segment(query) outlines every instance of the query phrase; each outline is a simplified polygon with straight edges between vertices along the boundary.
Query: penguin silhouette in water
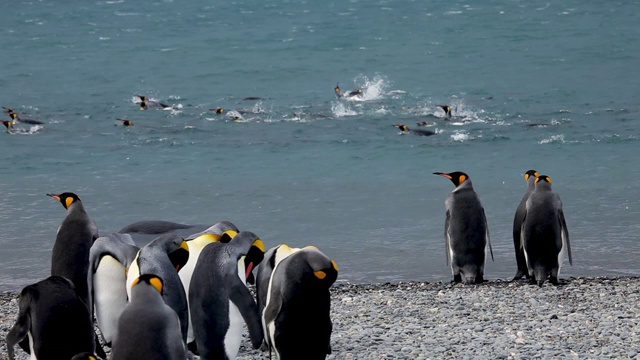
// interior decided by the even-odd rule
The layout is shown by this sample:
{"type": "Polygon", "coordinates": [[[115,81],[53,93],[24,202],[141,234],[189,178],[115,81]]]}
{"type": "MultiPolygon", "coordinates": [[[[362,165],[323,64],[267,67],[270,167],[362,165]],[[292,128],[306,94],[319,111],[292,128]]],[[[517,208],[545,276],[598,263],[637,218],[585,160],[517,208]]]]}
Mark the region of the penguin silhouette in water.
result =
{"type": "Polygon", "coordinates": [[[18,114],[18,113],[11,109],[10,108],[2,107],[6,114],[11,118],[14,123],[22,123],[34,125],[40,125],[45,123],[43,122],[38,120],[28,119],[21,119],[18,114]]]}
{"type": "Polygon", "coordinates": [[[411,129],[406,126],[407,125],[399,124],[395,124],[397,125],[392,125],[402,131],[401,135],[402,134],[412,134],[420,136],[429,136],[436,135],[436,132],[430,130],[422,129],[411,129]]]}
{"type": "Polygon", "coordinates": [[[334,90],[335,93],[338,98],[350,98],[355,96],[362,97],[363,95],[363,90],[360,88],[355,89],[346,93],[342,93],[342,91],[340,87],[338,82],[334,90]]]}
{"type": "Polygon", "coordinates": [[[116,119],[124,125],[122,126],[132,126],[134,125],[133,121],[125,119],[116,119]]]}
{"type": "Polygon", "coordinates": [[[217,114],[223,114],[225,113],[225,109],[220,107],[216,108],[213,108],[209,110],[217,114]]]}
{"type": "Polygon", "coordinates": [[[529,170],[525,173],[524,177],[527,184],[527,190],[516,210],[513,223],[513,234],[514,248],[516,256],[517,267],[517,271],[512,281],[518,280],[525,276],[528,280],[529,274],[525,257],[524,250],[521,240],[521,232],[522,224],[526,209],[526,202],[528,199],[535,186],[535,181],[539,174],[536,170],[529,170]]]}
{"type": "Polygon", "coordinates": [[[18,316],[15,323],[6,336],[6,341],[9,360],[15,360],[14,346],[18,343],[27,352],[31,354],[31,359],[69,359],[76,354],[83,352],[95,352],[94,331],[91,315],[86,305],[76,293],[74,284],[66,278],[59,276],[50,276],[48,278],[23,288],[18,299],[18,316]]]}
{"type": "Polygon", "coordinates": [[[245,282],[253,282],[252,269],[262,261],[265,249],[262,241],[253,232],[241,231],[229,243],[214,242],[205,246],[200,255],[192,275],[189,293],[189,303],[194,334],[199,355],[204,359],[234,359],[238,352],[242,339],[243,323],[247,326],[253,348],[259,348],[263,340],[263,333],[258,308],[252,295],[245,282]]]}
{"type": "Polygon", "coordinates": [[[115,360],[163,359],[182,360],[187,359],[187,351],[182,339],[179,318],[172,308],[165,303],[163,296],[165,291],[163,279],[153,274],[143,274],[132,283],[130,302],[125,307],[118,321],[118,328],[114,340],[110,359],[115,360]]]}
{"type": "Polygon", "coordinates": [[[572,260],[569,235],[560,196],[551,189],[552,179],[545,175],[539,175],[535,180],[535,187],[526,201],[524,217],[522,221],[521,238],[531,283],[542,286],[547,279],[554,285],[558,285],[558,276],[560,272],[565,254],[567,254],[571,266],[572,260]]]}
{"type": "Polygon", "coordinates": [[[173,107],[171,106],[158,101],[150,100],[147,96],[139,95],[134,95],[140,99],[141,100],[138,102],[138,106],[139,104],[141,110],[147,110],[151,108],[160,108],[164,110],[172,109],[173,107]]]}
{"type": "Polygon", "coordinates": [[[338,265],[314,246],[310,246],[300,249],[293,249],[284,244],[267,252],[268,256],[257,268],[256,289],[266,343],[270,350],[274,350],[277,358],[282,360],[293,359],[324,359],[331,353],[330,340],[332,325],[330,317],[330,307],[331,303],[329,288],[337,280],[338,265]]]}
{"type": "Polygon", "coordinates": [[[436,105],[444,111],[447,118],[451,118],[452,116],[452,108],[448,105],[436,105]]]}
{"type": "Polygon", "coordinates": [[[488,246],[493,261],[493,255],[490,242],[489,231],[484,210],[479,198],[475,191],[468,175],[463,172],[456,171],[451,173],[436,172],[433,174],[448,178],[456,187],[448,196],[445,202],[446,213],[444,233],[448,261],[451,261],[451,268],[455,283],[461,282],[478,284],[484,281],[485,252],[488,246]]]}
{"type": "Polygon", "coordinates": [[[13,122],[11,121],[2,120],[2,124],[6,127],[6,132],[10,134],[13,134],[13,122]]]}

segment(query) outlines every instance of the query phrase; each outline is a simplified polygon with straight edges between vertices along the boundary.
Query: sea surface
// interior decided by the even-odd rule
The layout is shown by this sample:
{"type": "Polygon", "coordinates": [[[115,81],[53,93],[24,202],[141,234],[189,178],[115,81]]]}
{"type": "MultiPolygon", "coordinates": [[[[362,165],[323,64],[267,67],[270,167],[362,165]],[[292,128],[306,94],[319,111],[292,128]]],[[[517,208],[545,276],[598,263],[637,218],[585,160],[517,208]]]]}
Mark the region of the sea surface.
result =
{"type": "Polygon", "coordinates": [[[44,125],[15,124],[15,134],[0,133],[0,289],[15,290],[49,275],[51,250],[66,210],[46,193],[76,192],[103,234],[140,220],[157,219],[193,224],[212,224],[225,219],[260,236],[268,248],[283,243],[293,246],[315,245],[340,265],[339,282],[450,281],[443,236],[445,199],[455,186],[432,172],[465,171],[485,205],[494,257],[486,263],[486,279],[511,279],[516,269],[512,237],[512,216],[527,187],[523,175],[530,168],[550,176],[563,202],[572,247],[573,267],[566,259],[560,276],[640,275],[640,160],[640,2],[636,1],[401,1],[131,1],[41,1],[3,1],[0,34],[0,105],[16,110],[23,119],[41,120],[44,125]],[[415,127],[424,120],[436,136],[403,135],[393,124],[415,127]],[[333,91],[338,82],[344,92],[362,88],[361,98],[338,100],[333,91]],[[140,110],[138,94],[170,106],[140,110]],[[445,103],[454,109],[450,120],[438,106],[445,103]],[[135,125],[126,127],[116,119],[130,119],[135,125]],[[223,106],[224,115],[209,111],[223,106]]]}

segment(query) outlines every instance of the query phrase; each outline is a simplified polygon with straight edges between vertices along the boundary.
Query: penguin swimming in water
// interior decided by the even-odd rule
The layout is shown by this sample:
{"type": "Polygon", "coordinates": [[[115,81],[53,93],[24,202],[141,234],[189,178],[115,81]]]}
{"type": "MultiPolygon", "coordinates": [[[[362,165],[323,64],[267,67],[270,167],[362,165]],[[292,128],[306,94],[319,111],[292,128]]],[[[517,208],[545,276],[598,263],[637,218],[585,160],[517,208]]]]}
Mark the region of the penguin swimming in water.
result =
{"type": "Polygon", "coordinates": [[[447,118],[451,118],[452,116],[452,108],[448,105],[438,105],[436,106],[440,108],[444,111],[447,118]]]}
{"type": "Polygon", "coordinates": [[[187,359],[187,353],[180,329],[180,321],[173,309],[164,302],[163,295],[165,291],[163,280],[154,274],[143,274],[132,282],[131,296],[130,301],[124,309],[118,321],[118,328],[114,340],[110,359],[115,360],[163,359],[182,360],[187,359]]]}
{"type": "Polygon", "coordinates": [[[31,359],[68,359],[78,353],[95,351],[94,332],[92,317],[86,305],[76,293],[74,284],[66,278],[59,276],[52,276],[22,289],[18,300],[19,312],[15,323],[6,336],[6,341],[9,360],[15,360],[14,345],[27,339],[28,347],[22,349],[31,354],[31,359]]]}
{"type": "Polygon", "coordinates": [[[434,174],[450,179],[456,187],[448,196],[445,202],[446,213],[444,233],[447,253],[447,260],[451,262],[451,267],[454,278],[453,282],[460,282],[480,284],[484,281],[485,252],[488,245],[492,260],[493,256],[490,240],[489,231],[484,209],[468,175],[462,172],[457,171],[450,173],[435,172],[434,174]]]}
{"type": "Polygon", "coordinates": [[[397,125],[392,125],[402,131],[401,135],[402,134],[406,134],[408,133],[420,136],[427,136],[436,135],[436,132],[430,130],[422,129],[411,129],[409,128],[405,125],[399,124],[395,124],[397,125]]]}
{"type": "Polygon", "coordinates": [[[129,299],[131,298],[131,287],[133,283],[139,276],[147,274],[153,274],[162,278],[166,292],[165,290],[163,297],[168,305],[178,314],[183,340],[186,347],[189,313],[186,294],[178,273],[183,266],[187,263],[189,255],[188,245],[184,239],[176,234],[170,232],[158,237],[145,246],[140,249],[131,265],[127,274],[126,288],[129,299]]]}
{"type": "MultiPolygon", "coordinates": [[[[222,242],[226,243],[236,236],[239,231],[237,227],[232,223],[228,221],[222,221],[199,233],[193,234],[185,238],[189,249],[189,258],[178,274],[186,294],[188,295],[192,276],[197,262],[202,251],[205,246],[213,242],[222,242]]],[[[195,340],[194,332],[189,310],[189,315],[187,339],[187,344],[190,349],[195,348],[192,344],[195,340]]]]}
{"type": "Polygon", "coordinates": [[[337,280],[338,265],[314,246],[310,246],[300,249],[292,249],[285,245],[281,245],[276,252],[272,252],[269,258],[258,267],[265,267],[259,278],[261,282],[268,278],[268,283],[260,285],[259,298],[267,298],[261,313],[265,340],[270,350],[274,350],[279,360],[295,359],[323,360],[331,353],[330,340],[332,325],[330,314],[330,286],[337,280]]]}
{"type": "Polygon", "coordinates": [[[539,174],[536,170],[529,170],[525,173],[524,177],[527,184],[527,190],[516,210],[513,223],[513,238],[517,264],[517,271],[512,281],[518,280],[524,276],[529,279],[529,274],[520,235],[522,224],[526,209],[526,202],[535,186],[535,181],[539,174]]]}
{"type": "Polygon", "coordinates": [[[225,109],[220,107],[216,108],[213,108],[209,110],[217,114],[223,114],[225,113],[225,109]]]}
{"type": "Polygon", "coordinates": [[[539,175],[535,180],[535,187],[526,202],[524,217],[522,223],[521,238],[531,283],[541,287],[547,278],[554,285],[558,285],[558,279],[565,253],[567,253],[570,265],[572,265],[572,260],[569,235],[564,215],[560,196],[551,189],[551,178],[545,175],[539,175]]]}
{"type": "Polygon", "coordinates": [[[88,306],[89,302],[88,280],[89,268],[89,257],[91,248],[94,242],[98,237],[98,229],[95,223],[88,215],[79,196],[71,192],[65,192],[61,194],[46,194],[59,201],[67,211],[67,215],[58,229],[51,259],[51,275],[63,276],[72,281],[81,300],[88,306]]]}
{"type": "Polygon", "coordinates": [[[13,129],[13,123],[11,121],[1,120],[2,124],[6,127],[6,132],[10,134],[13,134],[12,127],[13,129]]]}
{"type": "Polygon", "coordinates": [[[158,101],[150,100],[147,96],[139,95],[134,95],[140,99],[141,100],[138,102],[138,106],[139,104],[141,110],[147,110],[150,108],[160,108],[164,110],[169,110],[174,108],[170,105],[168,105],[158,101]]]}
{"type": "Polygon", "coordinates": [[[335,93],[338,98],[347,98],[356,97],[354,96],[362,97],[363,95],[363,90],[360,88],[355,89],[346,93],[342,93],[340,86],[339,88],[339,84],[338,82],[334,90],[335,93]]]}
{"type": "Polygon", "coordinates": [[[2,107],[7,115],[11,118],[13,123],[22,123],[34,125],[41,125],[45,123],[43,122],[38,120],[28,119],[21,119],[18,114],[18,113],[11,109],[10,108],[2,107]]]}
{"type": "Polygon", "coordinates": [[[125,126],[132,126],[134,125],[133,121],[124,119],[116,119],[120,122],[125,126]]]}
{"type": "Polygon", "coordinates": [[[104,343],[110,347],[117,328],[117,321],[122,311],[128,302],[126,283],[128,268],[134,260],[139,250],[137,246],[133,245],[133,239],[127,234],[110,233],[97,239],[91,248],[89,259],[90,266],[89,275],[90,302],[89,307],[92,311],[95,307],[95,315],[104,343]]]}
{"type": "Polygon", "coordinates": [[[254,267],[261,262],[265,250],[263,242],[253,232],[241,231],[228,243],[214,242],[204,247],[194,270],[189,291],[189,302],[193,327],[198,352],[202,359],[235,359],[242,339],[243,323],[246,323],[253,348],[259,348],[263,340],[263,332],[258,308],[245,282],[251,280],[251,274],[254,267]]]}

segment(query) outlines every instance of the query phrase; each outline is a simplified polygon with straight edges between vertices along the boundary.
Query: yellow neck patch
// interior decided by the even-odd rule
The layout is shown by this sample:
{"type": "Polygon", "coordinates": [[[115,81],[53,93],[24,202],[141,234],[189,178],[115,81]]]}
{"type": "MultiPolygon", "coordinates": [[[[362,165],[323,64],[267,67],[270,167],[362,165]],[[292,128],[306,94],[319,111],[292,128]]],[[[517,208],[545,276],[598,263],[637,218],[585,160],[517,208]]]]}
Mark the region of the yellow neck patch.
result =
{"type": "Polygon", "coordinates": [[[332,267],[337,271],[339,270],[337,263],[333,260],[331,260],[332,267]]]}
{"type": "Polygon", "coordinates": [[[265,252],[265,248],[264,244],[261,239],[257,239],[253,242],[252,246],[256,246],[257,247],[263,252],[265,252]]]}
{"type": "Polygon", "coordinates": [[[74,200],[73,198],[69,197],[65,199],[65,203],[67,208],[68,208],[73,204],[74,200]]]}
{"type": "Polygon", "coordinates": [[[162,283],[160,279],[156,277],[150,279],[150,283],[161,295],[163,292],[163,287],[162,283]]]}

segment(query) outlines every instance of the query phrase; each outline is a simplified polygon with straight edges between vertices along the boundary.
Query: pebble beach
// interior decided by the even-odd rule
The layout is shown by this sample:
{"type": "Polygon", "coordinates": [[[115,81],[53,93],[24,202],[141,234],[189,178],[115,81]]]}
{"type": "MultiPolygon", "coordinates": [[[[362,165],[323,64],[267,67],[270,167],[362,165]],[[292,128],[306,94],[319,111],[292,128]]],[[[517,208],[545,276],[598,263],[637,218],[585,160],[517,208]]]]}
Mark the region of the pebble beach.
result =
{"type": "MultiPolygon", "coordinates": [[[[447,282],[407,282],[376,284],[336,284],[331,288],[333,332],[331,342],[333,352],[326,359],[640,359],[640,277],[562,278],[558,287],[547,283],[540,287],[521,282],[493,280],[480,285],[451,284],[447,282]]],[[[17,292],[2,292],[0,296],[0,359],[7,359],[5,336],[15,321],[17,314],[17,292]]],[[[240,349],[237,360],[268,359],[268,352],[246,348],[250,345],[247,339],[240,349]]],[[[17,359],[28,359],[27,353],[16,347],[17,359]]]]}

